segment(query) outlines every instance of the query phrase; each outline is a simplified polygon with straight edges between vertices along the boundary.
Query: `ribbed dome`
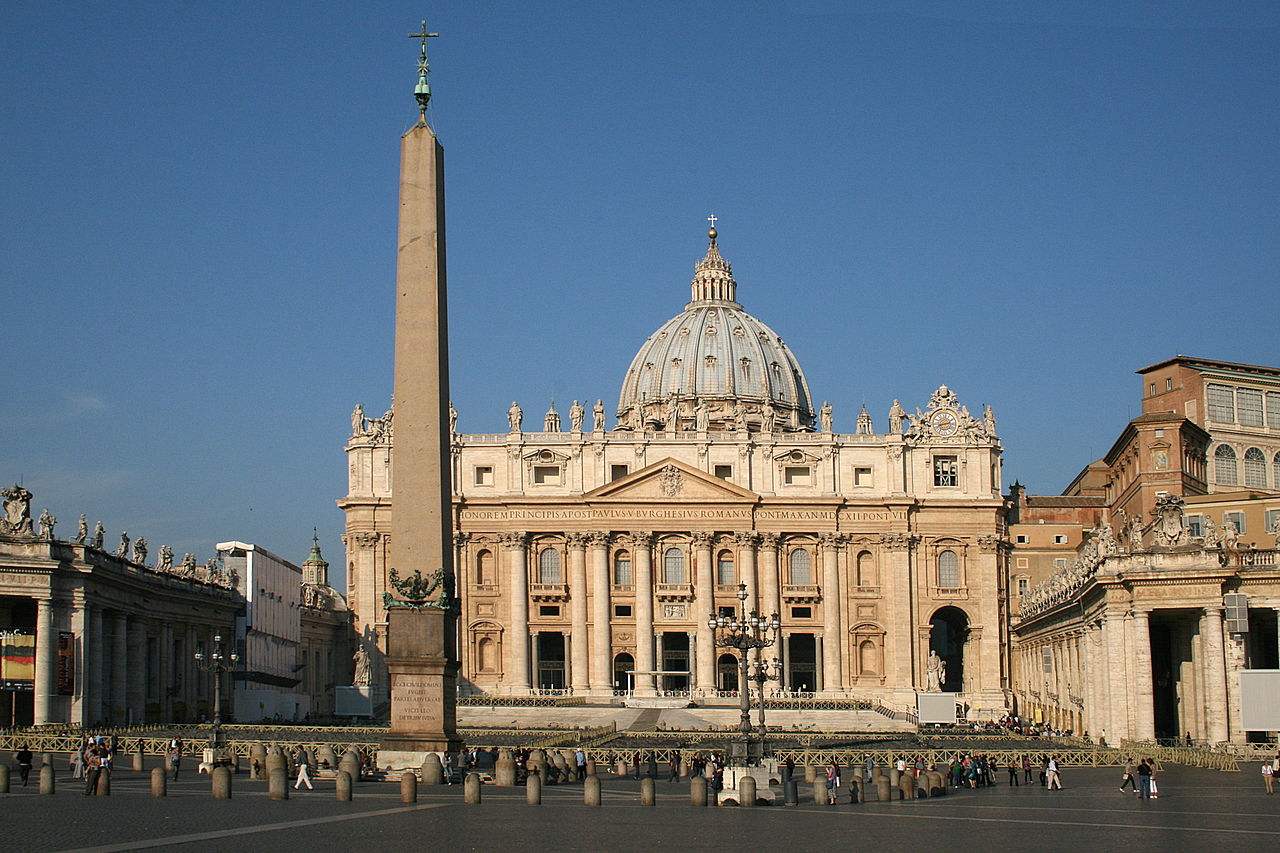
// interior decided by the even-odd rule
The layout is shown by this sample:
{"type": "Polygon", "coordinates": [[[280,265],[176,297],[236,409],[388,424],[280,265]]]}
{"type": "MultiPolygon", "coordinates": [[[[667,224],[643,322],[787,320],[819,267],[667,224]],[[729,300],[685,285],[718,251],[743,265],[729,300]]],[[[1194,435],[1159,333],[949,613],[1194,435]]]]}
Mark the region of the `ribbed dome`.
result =
{"type": "Polygon", "coordinates": [[[706,407],[701,417],[709,430],[766,428],[771,421],[775,431],[808,431],[814,423],[813,403],[800,364],[779,336],[738,304],[731,265],[719,255],[714,229],[707,255],[697,264],[692,286],[693,298],[682,313],[669,320],[647,339],[633,360],[623,383],[618,410],[619,428],[671,430],[674,415],[677,430],[697,430],[700,404],[706,407]]]}

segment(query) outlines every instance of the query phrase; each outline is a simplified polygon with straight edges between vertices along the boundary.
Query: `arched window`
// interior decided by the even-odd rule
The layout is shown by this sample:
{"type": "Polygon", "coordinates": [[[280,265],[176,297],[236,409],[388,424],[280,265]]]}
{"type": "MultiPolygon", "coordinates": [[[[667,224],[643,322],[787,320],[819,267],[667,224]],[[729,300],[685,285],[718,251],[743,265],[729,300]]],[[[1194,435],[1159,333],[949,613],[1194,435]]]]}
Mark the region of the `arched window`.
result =
{"type": "Polygon", "coordinates": [[[633,584],[632,563],[629,552],[623,550],[616,553],[614,560],[614,585],[628,586],[633,584]]]}
{"type": "Polygon", "coordinates": [[[859,646],[859,671],[861,675],[879,675],[879,656],[877,647],[875,642],[869,639],[861,642],[859,646]]]}
{"type": "Polygon", "coordinates": [[[1267,483],[1266,458],[1260,448],[1252,447],[1245,452],[1244,459],[1244,483],[1246,487],[1255,488],[1266,488],[1267,483]]]}
{"type": "Polygon", "coordinates": [[[494,557],[493,552],[487,549],[481,549],[476,556],[476,583],[479,585],[493,585],[496,581],[494,569],[494,557]]]}
{"type": "Polygon", "coordinates": [[[561,561],[559,552],[553,548],[546,548],[539,553],[539,584],[561,584],[561,561]]]}
{"type": "Polygon", "coordinates": [[[1220,485],[1238,485],[1237,455],[1231,446],[1223,444],[1218,446],[1214,452],[1214,481],[1220,485]]]}
{"type": "Polygon", "coordinates": [[[939,552],[937,559],[937,575],[939,588],[959,588],[958,558],[955,552],[949,549],[939,552]]]}
{"type": "Polygon", "coordinates": [[[671,547],[664,552],[663,573],[663,584],[682,584],[687,583],[685,572],[685,561],[683,552],[678,547],[671,547]]]}
{"type": "Polygon", "coordinates": [[[790,574],[791,584],[796,586],[809,585],[813,584],[811,569],[810,555],[806,550],[796,549],[790,553],[790,574]]]}
{"type": "Polygon", "coordinates": [[[734,560],[732,552],[728,550],[723,550],[718,555],[717,562],[716,583],[719,585],[732,585],[736,583],[734,560]]]}
{"type": "Polygon", "coordinates": [[[1273,479],[1276,484],[1276,488],[1280,489],[1280,453],[1277,453],[1273,459],[1273,479]]]}
{"type": "Polygon", "coordinates": [[[858,587],[877,587],[876,567],[873,555],[868,551],[862,551],[857,554],[856,561],[856,582],[858,587]]]}

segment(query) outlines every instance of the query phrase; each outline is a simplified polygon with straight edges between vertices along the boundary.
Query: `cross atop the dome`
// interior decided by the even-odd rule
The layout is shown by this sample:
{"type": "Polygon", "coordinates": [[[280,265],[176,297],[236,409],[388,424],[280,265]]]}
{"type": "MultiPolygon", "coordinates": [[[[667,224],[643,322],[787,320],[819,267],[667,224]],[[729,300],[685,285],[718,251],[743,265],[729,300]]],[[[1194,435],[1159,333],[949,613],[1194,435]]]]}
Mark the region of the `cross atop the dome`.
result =
{"type": "Polygon", "coordinates": [[[708,216],[707,220],[710,224],[712,229],[714,229],[715,225],[719,218],[713,213],[708,216]]]}

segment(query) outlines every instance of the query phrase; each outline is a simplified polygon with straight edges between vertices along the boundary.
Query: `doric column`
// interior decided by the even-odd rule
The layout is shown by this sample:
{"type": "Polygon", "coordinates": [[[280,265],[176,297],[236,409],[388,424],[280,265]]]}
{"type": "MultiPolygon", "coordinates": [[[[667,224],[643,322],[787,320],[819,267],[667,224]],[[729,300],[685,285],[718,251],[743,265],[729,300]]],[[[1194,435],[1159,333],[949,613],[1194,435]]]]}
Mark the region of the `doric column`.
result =
{"type": "Polygon", "coordinates": [[[739,569],[739,580],[746,585],[747,597],[745,608],[748,613],[754,609],[759,610],[758,587],[756,573],[756,556],[755,547],[758,540],[758,534],[754,531],[740,531],[733,534],[738,548],[737,564],[739,569]]]}
{"type": "Polygon", "coordinates": [[[1209,739],[1211,743],[1220,743],[1228,740],[1226,681],[1224,653],[1222,608],[1218,606],[1205,607],[1200,629],[1205,639],[1205,663],[1206,709],[1209,722],[1209,739]]]}
{"type": "Polygon", "coordinates": [[[590,551],[593,594],[592,603],[591,646],[592,663],[590,683],[592,690],[608,696],[612,688],[611,582],[609,568],[608,533],[597,531],[587,534],[590,551]]]}
{"type": "Polygon", "coordinates": [[[1155,740],[1154,700],[1152,672],[1149,615],[1147,610],[1137,610],[1133,611],[1132,624],[1134,646],[1133,655],[1135,670],[1135,680],[1133,692],[1135,706],[1136,740],[1155,740]]]}
{"type": "MultiPolygon", "coordinates": [[[[160,661],[158,682],[160,707],[162,720],[168,722],[173,721],[173,675],[174,671],[173,624],[169,621],[162,621],[161,626],[161,633],[159,645],[160,661]]],[[[231,698],[230,685],[222,697],[224,708],[228,707],[228,702],[231,698]]],[[[234,635],[223,638],[229,648],[234,642],[234,635]]]]}
{"type": "Polygon", "coordinates": [[[128,723],[127,716],[126,690],[130,674],[127,664],[127,616],[122,613],[116,613],[113,619],[110,685],[110,713],[112,722],[118,724],[128,723]]]}
{"type": "Polygon", "coordinates": [[[696,624],[694,654],[694,688],[698,691],[713,691],[715,687],[715,652],[713,632],[708,623],[708,618],[715,612],[714,587],[714,563],[711,534],[706,532],[694,532],[691,538],[696,569],[694,617],[696,624]]]}
{"type": "Polygon", "coordinates": [[[103,631],[103,614],[101,606],[93,605],[90,611],[90,630],[86,642],[88,650],[88,665],[84,683],[88,710],[85,715],[85,724],[92,726],[104,721],[103,707],[104,699],[104,676],[103,665],[105,638],[103,631]]]}
{"type": "Polygon", "coordinates": [[[54,623],[53,602],[49,599],[42,598],[37,600],[37,623],[35,656],[34,701],[34,724],[41,725],[62,721],[53,719],[55,698],[57,692],[56,675],[56,653],[58,636],[54,623]]]}
{"type": "MultiPolygon", "coordinates": [[[[146,679],[147,675],[144,657],[146,642],[146,623],[144,619],[136,618],[129,621],[127,640],[127,670],[130,676],[126,691],[128,714],[135,723],[145,721],[146,691],[146,679]]],[[[186,703],[189,715],[194,707],[192,699],[188,698],[186,703]]],[[[188,651],[194,651],[194,644],[189,638],[187,646],[188,651]]]]}
{"type": "Polygon", "coordinates": [[[588,668],[589,650],[587,633],[588,613],[586,561],[586,536],[581,533],[569,533],[567,537],[570,588],[571,642],[571,672],[569,683],[575,693],[581,694],[589,689],[590,680],[588,668]]]}
{"type": "Polygon", "coordinates": [[[507,644],[507,664],[505,670],[505,678],[512,693],[525,693],[531,688],[530,673],[528,608],[528,573],[526,548],[527,534],[523,532],[501,534],[500,539],[501,545],[507,550],[509,562],[510,588],[509,592],[510,610],[509,640],[507,644]]]}
{"type": "Polygon", "coordinates": [[[842,654],[843,648],[841,608],[842,593],[840,588],[837,557],[840,540],[839,534],[823,534],[820,538],[823,565],[822,569],[823,633],[823,656],[824,690],[829,692],[841,690],[844,686],[842,654]]]}
{"type": "Polygon", "coordinates": [[[652,531],[633,531],[631,535],[634,553],[635,602],[636,636],[636,674],[635,684],[636,692],[641,695],[653,695],[655,688],[651,671],[655,669],[653,613],[652,531]]]}
{"type": "MultiPolygon", "coordinates": [[[[190,716],[194,718],[198,700],[198,687],[197,680],[199,670],[195,667],[194,654],[197,644],[197,634],[195,625],[188,623],[186,631],[185,657],[183,668],[185,673],[184,684],[184,703],[190,716]]],[[[142,621],[139,632],[141,649],[139,653],[139,660],[141,660],[146,642],[146,624],[142,621]]],[[[136,673],[140,673],[140,669],[131,669],[136,673]]],[[[144,709],[140,709],[140,714],[145,714],[144,709]]]]}
{"type": "Polygon", "coordinates": [[[1106,681],[1109,704],[1107,739],[1109,744],[1118,747],[1122,740],[1133,737],[1128,724],[1128,690],[1125,682],[1126,664],[1126,645],[1124,641],[1124,615],[1109,607],[1104,617],[1102,631],[1104,652],[1107,656],[1106,681]]]}
{"type": "Polygon", "coordinates": [[[762,608],[763,615],[781,614],[780,595],[780,573],[778,555],[778,536],[773,533],[760,533],[759,538],[760,553],[757,569],[760,581],[762,608]]]}

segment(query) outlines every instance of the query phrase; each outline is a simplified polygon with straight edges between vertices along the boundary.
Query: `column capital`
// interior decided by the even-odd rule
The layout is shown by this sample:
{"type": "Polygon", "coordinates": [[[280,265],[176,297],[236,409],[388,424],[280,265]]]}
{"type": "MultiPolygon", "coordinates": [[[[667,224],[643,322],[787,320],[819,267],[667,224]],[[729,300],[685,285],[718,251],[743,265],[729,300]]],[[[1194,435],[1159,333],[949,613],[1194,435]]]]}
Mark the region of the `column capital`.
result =
{"type": "Polygon", "coordinates": [[[763,532],[759,534],[759,543],[761,548],[765,550],[776,550],[779,544],[780,538],[778,534],[770,532],[763,532]]]}
{"type": "Polygon", "coordinates": [[[453,533],[453,543],[455,547],[464,547],[468,542],[472,534],[463,531],[455,530],[453,533]]]}
{"type": "Polygon", "coordinates": [[[886,550],[893,551],[897,551],[908,550],[914,543],[914,537],[907,533],[903,532],[887,532],[880,535],[880,543],[886,550]]]}
{"type": "Polygon", "coordinates": [[[845,538],[842,534],[836,533],[824,533],[819,535],[819,541],[821,548],[834,550],[839,548],[844,544],[845,538]]]}
{"type": "Polygon", "coordinates": [[[607,548],[610,542],[610,536],[608,532],[604,531],[591,531],[585,534],[586,540],[588,545],[593,548],[607,548]]]}
{"type": "Polygon", "coordinates": [[[737,531],[732,534],[736,543],[741,547],[752,547],[758,542],[759,534],[755,531],[737,531]]]}
{"type": "Polygon", "coordinates": [[[565,539],[566,543],[569,548],[575,550],[585,550],[588,540],[587,535],[580,532],[567,533],[565,539]]]}
{"type": "Polygon", "coordinates": [[[528,535],[526,532],[521,531],[519,532],[509,532],[501,533],[497,536],[502,547],[511,550],[522,549],[526,547],[528,535]]]}
{"type": "Polygon", "coordinates": [[[713,541],[713,537],[711,533],[703,531],[696,531],[691,534],[690,540],[692,545],[696,548],[711,548],[713,541]]]}
{"type": "Polygon", "coordinates": [[[653,531],[632,531],[628,534],[634,547],[647,547],[653,544],[654,535],[653,531]]]}

